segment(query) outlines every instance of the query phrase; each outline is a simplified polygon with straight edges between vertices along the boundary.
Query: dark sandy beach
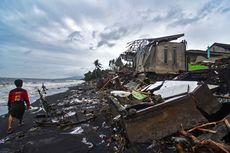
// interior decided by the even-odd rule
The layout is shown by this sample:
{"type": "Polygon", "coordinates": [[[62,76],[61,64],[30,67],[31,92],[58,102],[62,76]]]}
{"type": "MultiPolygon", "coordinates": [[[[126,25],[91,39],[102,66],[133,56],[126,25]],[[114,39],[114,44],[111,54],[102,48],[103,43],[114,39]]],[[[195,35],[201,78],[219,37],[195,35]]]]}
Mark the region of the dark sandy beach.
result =
{"type": "MultiPolygon", "coordinates": [[[[40,118],[36,118],[37,114],[44,115],[44,111],[37,112],[34,110],[27,111],[24,116],[24,125],[20,127],[16,124],[18,124],[15,120],[13,127],[14,132],[11,134],[6,134],[7,126],[7,116],[2,116],[0,120],[0,152],[3,153],[78,153],[82,152],[83,153],[90,152],[97,153],[112,152],[110,143],[111,135],[111,130],[107,124],[104,116],[101,112],[101,102],[97,98],[94,89],[88,87],[84,85],[80,85],[70,88],[68,91],[54,95],[46,97],[49,104],[54,105],[51,107],[57,106],[58,103],[64,108],[74,109],[78,114],[78,119],[79,121],[83,120],[89,116],[93,114],[95,118],[83,123],[74,125],[61,127],[57,125],[58,126],[38,126],[35,122],[35,120],[39,121],[43,120],[40,118]],[[74,105],[70,108],[68,104],[72,99],[72,104],[74,103],[74,99],[83,100],[74,105]],[[88,110],[94,111],[89,113],[88,110]],[[74,133],[75,130],[75,134],[70,134],[70,132],[74,133]]],[[[39,107],[40,105],[39,99],[36,102],[32,104],[32,107],[39,107]]]]}

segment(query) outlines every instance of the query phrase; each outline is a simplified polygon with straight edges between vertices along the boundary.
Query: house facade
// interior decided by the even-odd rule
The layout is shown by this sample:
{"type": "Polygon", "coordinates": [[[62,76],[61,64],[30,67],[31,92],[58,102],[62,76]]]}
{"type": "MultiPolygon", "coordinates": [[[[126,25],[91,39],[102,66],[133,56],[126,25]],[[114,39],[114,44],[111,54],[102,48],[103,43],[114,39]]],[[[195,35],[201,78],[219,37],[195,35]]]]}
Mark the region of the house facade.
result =
{"type": "Polygon", "coordinates": [[[176,42],[170,42],[185,35],[183,34],[178,34],[180,35],[175,35],[157,38],[147,39],[143,39],[143,41],[137,40],[140,42],[139,45],[134,41],[132,45],[130,45],[130,50],[126,51],[122,56],[124,60],[126,58],[125,57],[129,56],[129,60],[132,59],[134,68],[136,74],[140,73],[144,73],[153,72],[159,74],[176,74],[180,71],[185,71],[186,69],[186,60],[185,56],[186,48],[186,41],[176,42]],[[130,53],[131,51],[133,56],[131,59],[129,51],[130,53]]]}
{"type": "Polygon", "coordinates": [[[213,43],[215,44],[212,44],[210,48],[211,48],[211,52],[218,52],[230,54],[230,44],[217,43],[213,43]]]}
{"type": "Polygon", "coordinates": [[[210,59],[208,59],[208,53],[206,49],[206,51],[204,50],[187,50],[186,53],[186,57],[187,63],[194,63],[204,60],[213,60],[211,59],[215,60],[221,58],[225,58],[230,57],[230,44],[217,43],[213,43],[210,47],[210,59]]]}

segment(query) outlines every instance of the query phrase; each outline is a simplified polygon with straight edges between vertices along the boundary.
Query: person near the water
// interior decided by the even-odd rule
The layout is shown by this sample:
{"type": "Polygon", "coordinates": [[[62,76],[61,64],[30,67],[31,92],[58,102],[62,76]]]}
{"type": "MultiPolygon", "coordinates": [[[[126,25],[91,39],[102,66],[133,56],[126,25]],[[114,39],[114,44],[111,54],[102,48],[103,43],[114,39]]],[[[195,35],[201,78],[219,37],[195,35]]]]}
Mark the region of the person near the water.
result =
{"type": "Polygon", "coordinates": [[[42,90],[45,95],[47,90],[48,90],[44,84],[43,82],[42,86],[42,90]]]}
{"type": "Polygon", "coordinates": [[[22,88],[23,84],[23,81],[19,79],[18,79],[14,81],[16,88],[12,90],[9,92],[8,101],[8,108],[9,112],[8,117],[8,131],[7,131],[9,134],[12,133],[12,129],[13,119],[15,118],[19,120],[19,126],[22,125],[23,125],[23,116],[26,108],[25,107],[25,103],[27,107],[27,109],[30,109],[30,103],[28,94],[26,90],[22,88]]]}

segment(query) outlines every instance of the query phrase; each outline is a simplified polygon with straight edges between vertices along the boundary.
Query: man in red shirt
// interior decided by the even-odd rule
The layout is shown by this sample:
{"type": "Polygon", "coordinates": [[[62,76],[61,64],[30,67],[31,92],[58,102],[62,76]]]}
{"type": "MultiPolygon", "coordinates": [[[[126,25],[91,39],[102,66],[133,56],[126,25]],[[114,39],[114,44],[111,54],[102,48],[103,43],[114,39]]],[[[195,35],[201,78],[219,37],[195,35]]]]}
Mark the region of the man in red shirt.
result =
{"type": "Polygon", "coordinates": [[[17,87],[9,92],[8,103],[9,116],[8,119],[8,132],[9,134],[12,133],[12,128],[13,118],[15,118],[19,120],[19,125],[21,125],[23,124],[22,119],[23,121],[23,117],[25,110],[25,102],[28,110],[29,108],[30,110],[30,103],[27,91],[26,90],[22,88],[23,82],[22,80],[18,79],[19,80],[15,80],[14,83],[16,86],[17,87]]]}

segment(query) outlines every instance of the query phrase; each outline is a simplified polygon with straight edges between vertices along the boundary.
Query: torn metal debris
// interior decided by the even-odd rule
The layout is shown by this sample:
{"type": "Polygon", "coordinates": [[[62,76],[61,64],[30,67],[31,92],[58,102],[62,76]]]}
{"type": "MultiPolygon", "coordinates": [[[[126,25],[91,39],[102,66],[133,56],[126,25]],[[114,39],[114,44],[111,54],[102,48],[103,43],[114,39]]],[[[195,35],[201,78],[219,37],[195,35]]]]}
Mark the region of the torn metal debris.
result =
{"type": "Polygon", "coordinates": [[[162,81],[148,86],[143,89],[142,92],[146,92],[152,95],[160,95],[163,100],[159,103],[155,103],[149,100],[133,104],[131,105],[127,96],[125,100],[120,97],[124,96],[116,93],[115,95],[113,91],[109,97],[110,101],[109,102],[111,111],[114,117],[120,115],[120,123],[125,130],[127,138],[131,143],[142,142],[146,142],[147,140],[160,139],[164,137],[172,134],[178,131],[183,127],[185,129],[191,128],[202,123],[208,122],[208,121],[205,115],[211,115],[219,111],[222,106],[212,94],[206,84],[199,83],[195,81],[162,81]]]}

